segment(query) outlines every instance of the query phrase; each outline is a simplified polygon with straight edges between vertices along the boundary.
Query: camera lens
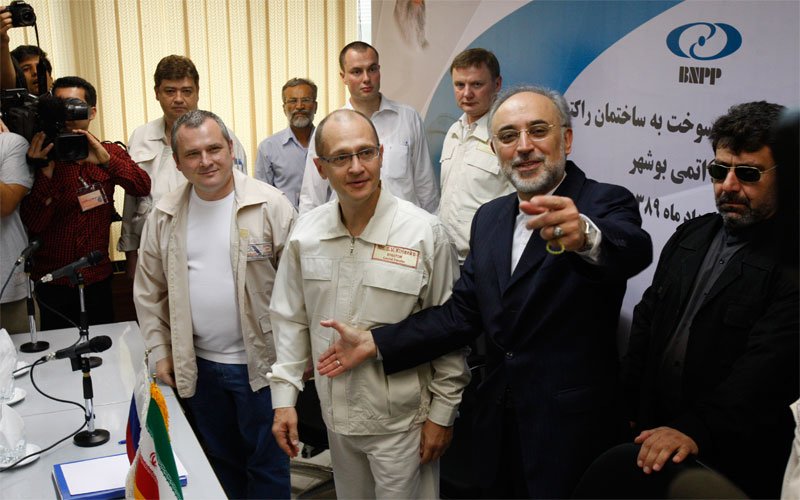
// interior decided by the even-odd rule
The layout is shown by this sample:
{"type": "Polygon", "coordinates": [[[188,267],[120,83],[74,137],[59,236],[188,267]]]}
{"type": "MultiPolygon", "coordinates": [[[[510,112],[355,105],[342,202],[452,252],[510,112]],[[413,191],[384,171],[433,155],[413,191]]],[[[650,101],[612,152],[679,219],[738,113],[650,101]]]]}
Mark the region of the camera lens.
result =
{"type": "Polygon", "coordinates": [[[20,13],[20,22],[25,26],[31,26],[35,24],[36,18],[35,14],[32,8],[23,9],[20,13]]]}

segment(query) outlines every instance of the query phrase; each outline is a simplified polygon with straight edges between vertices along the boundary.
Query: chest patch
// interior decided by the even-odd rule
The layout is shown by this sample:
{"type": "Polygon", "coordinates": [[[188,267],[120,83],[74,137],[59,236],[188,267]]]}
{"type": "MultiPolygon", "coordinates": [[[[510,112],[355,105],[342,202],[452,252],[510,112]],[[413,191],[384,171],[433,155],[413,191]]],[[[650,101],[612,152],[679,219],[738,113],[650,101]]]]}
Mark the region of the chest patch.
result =
{"type": "Polygon", "coordinates": [[[247,258],[248,261],[257,260],[261,260],[268,259],[273,257],[273,244],[270,242],[266,242],[264,243],[250,243],[248,247],[247,258]]]}

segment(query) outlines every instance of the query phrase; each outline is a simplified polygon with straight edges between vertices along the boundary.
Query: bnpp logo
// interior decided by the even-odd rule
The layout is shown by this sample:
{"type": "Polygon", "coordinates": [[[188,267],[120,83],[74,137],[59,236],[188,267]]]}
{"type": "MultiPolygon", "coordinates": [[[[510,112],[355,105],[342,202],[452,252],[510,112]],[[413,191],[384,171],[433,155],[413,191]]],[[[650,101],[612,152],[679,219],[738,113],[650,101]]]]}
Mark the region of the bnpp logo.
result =
{"type": "Polygon", "coordinates": [[[668,34],[666,41],[667,46],[671,52],[680,57],[689,58],[703,61],[723,58],[733,53],[741,47],[742,37],[738,30],[729,24],[721,23],[696,22],[677,27],[668,34]],[[681,47],[688,47],[688,54],[681,47]]]}

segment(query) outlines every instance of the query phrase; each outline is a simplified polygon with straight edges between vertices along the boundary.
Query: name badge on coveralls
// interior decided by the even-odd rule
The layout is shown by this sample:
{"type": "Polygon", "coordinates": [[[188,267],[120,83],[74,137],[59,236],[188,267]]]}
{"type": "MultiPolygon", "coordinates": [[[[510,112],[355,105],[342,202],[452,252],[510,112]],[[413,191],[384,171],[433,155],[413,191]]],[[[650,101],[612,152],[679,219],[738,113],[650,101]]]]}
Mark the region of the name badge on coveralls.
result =
{"type": "Polygon", "coordinates": [[[416,269],[420,252],[417,250],[401,247],[388,245],[379,245],[375,244],[373,250],[372,259],[386,262],[416,269]]]}

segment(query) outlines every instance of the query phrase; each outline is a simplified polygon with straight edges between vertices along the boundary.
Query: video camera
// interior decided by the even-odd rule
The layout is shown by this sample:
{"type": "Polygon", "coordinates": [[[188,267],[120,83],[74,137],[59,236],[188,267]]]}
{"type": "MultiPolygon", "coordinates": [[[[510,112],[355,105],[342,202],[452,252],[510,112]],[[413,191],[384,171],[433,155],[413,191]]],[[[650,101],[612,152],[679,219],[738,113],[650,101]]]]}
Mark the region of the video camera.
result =
{"type": "Polygon", "coordinates": [[[48,93],[38,98],[28,93],[27,89],[10,89],[2,91],[0,98],[0,109],[2,109],[2,119],[11,132],[19,134],[30,142],[35,134],[41,131],[45,133],[46,138],[42,146],[43,148],[51,143],[56,144],[48,155],[49,159],[57,161],[76,161],[88,158],[88,139],[84,134],[63,133],[67,121],[89,119],[90,112],[88,104],[76,98],[59,99],[48,93]]]}

